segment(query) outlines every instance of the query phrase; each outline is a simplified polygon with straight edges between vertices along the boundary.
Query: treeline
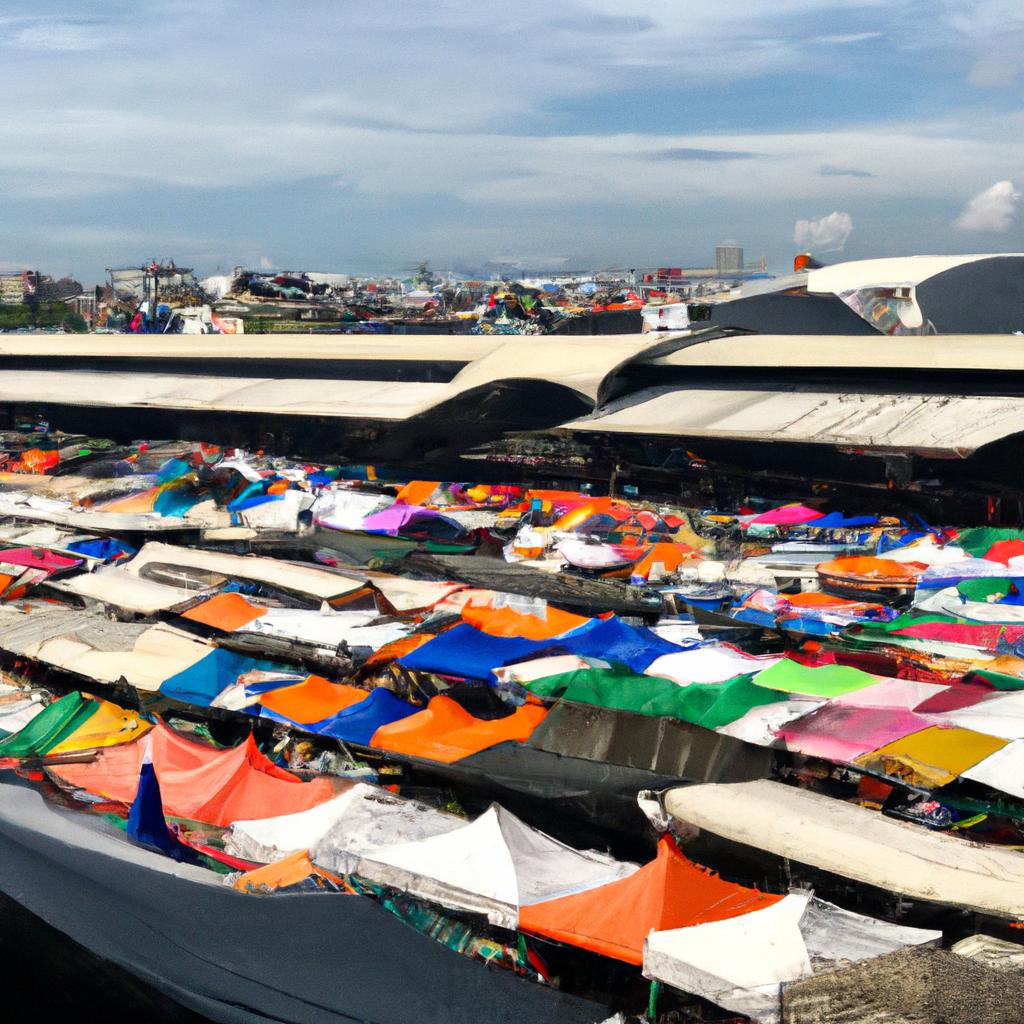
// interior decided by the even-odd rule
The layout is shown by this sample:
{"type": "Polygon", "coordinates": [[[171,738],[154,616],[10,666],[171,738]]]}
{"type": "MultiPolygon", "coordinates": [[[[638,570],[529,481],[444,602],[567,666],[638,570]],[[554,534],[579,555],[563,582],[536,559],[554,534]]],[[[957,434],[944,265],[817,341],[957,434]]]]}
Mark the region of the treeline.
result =
{"type": "Polygon", "coordinates": [[[82,316],[68,307],[65,302],[39,302],[30,304],[0,305],[0,330],[8,330],[22,328],[38,328],[63,327],[77,333],[81,333],[87,331],[87,324],[82,316]]]}

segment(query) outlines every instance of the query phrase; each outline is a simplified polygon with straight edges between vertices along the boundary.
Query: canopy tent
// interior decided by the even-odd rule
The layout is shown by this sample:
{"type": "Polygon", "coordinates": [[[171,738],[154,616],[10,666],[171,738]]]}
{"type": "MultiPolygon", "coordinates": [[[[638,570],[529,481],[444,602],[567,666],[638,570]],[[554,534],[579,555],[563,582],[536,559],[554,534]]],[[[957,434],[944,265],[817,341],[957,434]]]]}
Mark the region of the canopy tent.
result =
{"type": "Polygon", "coordinates": [[[498,805],[494,805],[472,822],[448,832],[417,841],[372,847],[361,856],[356,869],[358,875],[449,907],[485,914],[491,923],[515,930],[522,908],[569,893],[578,893],[632,875],[637,866],[591,851],[579,852],[528,826],[498,805]]]}
{"type": "Polygon", "coordinates": [[[780,1018],[782,986],[813,974],[888,953],[907,946],[939,942],[942,932],[899,926],[853,913],[804,893],[793,893],[774,903],[738,917],[664,931],[652,931],[644,946],[643,975],[757,1020],[761,1024],[775,1024],[780,1018]]]}
{"type": "Polygon", "coordinates": [[[778,903],[784,898],[731,883],[686,858],[667,835],[659,841],[656,858],[625,878],[587,891],[524,907],[520,915],[520,930],[562,942],[633,964],[642,965],[644,941],[649,933],[732,918],[778,903]]]}
{"type": "Polygon", "coordinates": [[[252,736],[237,747],[220,750],[187,739],[161,724],[142,740],[103,749],[92,762],[53,766],[47,769],[58,781],[112,801],[130,804],[135,796],[146,747],[150,747],[152,763],[160,783],[165,810],[170,815],[225,827],[235,820],[268,817],[305,810],[332,798],[336,783],[324,776],[308,783],[272,763],[258,750],[252,736]]]}
{"type": "Polygon", "coordinates": [[[316,863],[338,873],[350,873],[359,854],[376,846],[424,838],[450,830],[462,823],[460,819],[416,801],[405,799],[377,786],[358,783],[338,796],[305,811],[263,819],[234,821],[224,836],[224,848],[230,854],[252,862],[269,863],[301,850],[309,850],[316,863]]]}
{"type": "Polygon", "coordinates": [[[504,717],[486,720],[479,719],[470,714],[451,698],[442,695],[433,698],[424,710],[393,723],[382,726],[375,732],[370,745],[393,754],[402,754],[444,763],[452,763],[501,743],[511,741],[526,742],[547,714],[546,709],[535,704],[523,705],[504,717]]]}

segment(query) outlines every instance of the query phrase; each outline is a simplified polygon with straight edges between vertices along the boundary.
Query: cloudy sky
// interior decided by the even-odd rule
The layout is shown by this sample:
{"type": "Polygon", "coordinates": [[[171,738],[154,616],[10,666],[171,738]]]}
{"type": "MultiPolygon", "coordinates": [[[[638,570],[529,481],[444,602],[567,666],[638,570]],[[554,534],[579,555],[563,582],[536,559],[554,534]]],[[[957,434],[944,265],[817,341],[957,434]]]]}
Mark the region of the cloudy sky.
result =
{"type": "Polygon", "coordinates": [[[798,249],[810,247],[834,259],[899,253],[1024,250],[1018,186],[1024,184],[1024,5],[1018,0],[748,0],[734,4],[692,0],[528,0],[496,5],[472,0],[307,0],[302,5],[230,0],[93,0],[89,4],[38,0],[0,18],[0,267],[31,266],[98,281],[105,267],[168,256],[208,273],[240,264],[345,271],[394,271],[426,257],[438,268],[503,258],[546,267],[677,265],[708,263],[715,243],[734,239],[781,272],[798,249]]]}

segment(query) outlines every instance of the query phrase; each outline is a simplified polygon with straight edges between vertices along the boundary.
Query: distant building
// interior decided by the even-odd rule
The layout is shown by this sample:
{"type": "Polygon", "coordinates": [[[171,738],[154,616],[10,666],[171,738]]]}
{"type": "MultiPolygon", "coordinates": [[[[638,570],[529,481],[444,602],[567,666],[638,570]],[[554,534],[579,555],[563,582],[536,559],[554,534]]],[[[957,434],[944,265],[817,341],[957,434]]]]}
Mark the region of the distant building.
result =
{"type": "Polygon", "coordinates": [[[21,304],[36,294],[40,275],[34,271],[24,271],[19,273],[0,274],[0,305],[21,304]]]}
{"type": "Polygon", "coordinates": [[[715,247],[715,262],[716,272],[720,275],[726,275],[737,272],[742,273],[744,269],[744,251],[742,247],[731,244],[726,244],[715,247]]]}

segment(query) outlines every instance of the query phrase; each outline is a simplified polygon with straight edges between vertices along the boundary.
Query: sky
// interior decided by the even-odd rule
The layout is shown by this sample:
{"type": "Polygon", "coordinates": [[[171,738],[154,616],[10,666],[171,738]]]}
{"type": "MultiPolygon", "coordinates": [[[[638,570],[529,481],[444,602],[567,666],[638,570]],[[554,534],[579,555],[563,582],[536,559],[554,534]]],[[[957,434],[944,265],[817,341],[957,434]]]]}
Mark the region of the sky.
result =
{"type": "Polygon", "coordinates": [[[301,5],[248,1],[38,0],[30,6],[0,2],[0,91],[8,111],[0,120],[0,269],[35,268],[96,283],[107,268],[167,258],[209,274],[238,265],[364,273],[404,272],[425,258],[438,270],[501,261],[546,270],[709,264],[716,244],[729,241],[783,273],[798,250],[811,249],[828,261],[910,253],[1024,251],[1024,5],[1018,0],[748,0],[734,4],[696,0],[523,0],[501,5],[469,0],[307,0],[301,5]]]}

